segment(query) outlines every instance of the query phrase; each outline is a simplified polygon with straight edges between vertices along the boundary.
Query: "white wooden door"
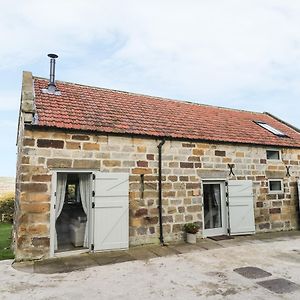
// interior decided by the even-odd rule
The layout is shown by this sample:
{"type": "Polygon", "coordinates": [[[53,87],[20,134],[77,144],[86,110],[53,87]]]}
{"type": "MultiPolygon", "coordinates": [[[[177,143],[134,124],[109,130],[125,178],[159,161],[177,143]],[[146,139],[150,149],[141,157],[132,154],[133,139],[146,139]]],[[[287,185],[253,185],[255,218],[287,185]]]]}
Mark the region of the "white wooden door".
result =
{"type": "Polygon", "coordinates": [[[231,235],[248,234],[255,234],[255,227],[253,201],[253,184],[251,180],[229,180],[228,183],[228,191],[229,213],[229,227],[231,235]]]}
{"type": "Polygon", "coordinates": [[[128,207],[129,199],[128,195],[129,191],[129,175],[124,173],[109,173],[95,172],[94,189],[93,225],[93,230],[94,250],[107,250],[128,248],[129,230],[129,224],[128,207]]]}

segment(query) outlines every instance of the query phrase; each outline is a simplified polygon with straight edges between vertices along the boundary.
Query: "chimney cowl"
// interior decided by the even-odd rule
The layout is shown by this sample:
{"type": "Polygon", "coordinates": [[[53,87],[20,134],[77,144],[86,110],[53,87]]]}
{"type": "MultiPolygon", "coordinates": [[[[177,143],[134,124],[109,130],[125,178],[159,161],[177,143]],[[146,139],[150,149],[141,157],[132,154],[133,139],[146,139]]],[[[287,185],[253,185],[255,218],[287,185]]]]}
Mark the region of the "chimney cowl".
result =
{"type": "Polygon", "coordinates": [[[48,87],[47,89],[42,89],[42,92],[45,93],[59,95],[61,95],[61,93],[57,88],[55,82],[55,68],[56,58],[58,58],[58,55],[49,53],[48,56],[50,59],[50,77],[48,87]]]}

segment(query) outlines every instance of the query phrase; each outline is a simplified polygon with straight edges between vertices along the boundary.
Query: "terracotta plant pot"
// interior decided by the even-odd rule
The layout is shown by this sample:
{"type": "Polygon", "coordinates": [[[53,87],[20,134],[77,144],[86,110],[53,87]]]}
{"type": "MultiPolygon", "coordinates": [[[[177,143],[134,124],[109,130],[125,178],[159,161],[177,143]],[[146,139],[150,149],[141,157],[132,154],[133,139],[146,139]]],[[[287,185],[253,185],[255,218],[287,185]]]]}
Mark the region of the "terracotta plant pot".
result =
{"type": "Polygon", "coordinates": [[[188,233],[186,233],[186,239],[187,243],[194,244],[196,243],[196,234],[188,233]]]}

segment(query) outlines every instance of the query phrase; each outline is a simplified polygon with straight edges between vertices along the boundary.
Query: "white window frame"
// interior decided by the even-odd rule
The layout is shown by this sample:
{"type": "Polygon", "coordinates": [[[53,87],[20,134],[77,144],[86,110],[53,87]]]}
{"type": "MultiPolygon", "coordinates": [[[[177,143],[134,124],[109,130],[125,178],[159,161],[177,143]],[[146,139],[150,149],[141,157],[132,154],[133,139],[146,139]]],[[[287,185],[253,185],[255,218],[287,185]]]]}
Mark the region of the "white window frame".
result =
{"type": "Polygon", "coordinates": [[[201,181],[201,196],[202,218],[202,235],[205,239],[205,237],[227,234],[228,226],[228,208],[226,205],[227,200],[226,195],[226,179],[222,178],[206,178],[202,180],[201,181]],[[221,206],[222,212],[221,210],[222,218],[222,228],[205,229],[204,200],[204,192],[203,194],[205,184],[218,184],[220,185],[221,199],[221,206]]]}
{"type": "Polygon", "coordinates": [[[256,124],[260,126],[266,130],[279,137],[288,137],[287,135],[278,129],[272,126],[267,123],[260,121],[255,121],[256,124]]]}
{"type": "Polygon", "coordinates": [[[268,190],[269,194],[283,194],[284,192],[283,180],[281,179],[268,179],[268,190]],[[281,183],[281,190],[277,190],[275,191],[270,189],[270,182],[277,182],[280,181],[281,183]]]}
{"type": "Polygon", "coordinates": [[[277,162],[282,161],[281,150],[275,149],[266,149],[266,158],[268,161],[277,162]],[[279,153],[279,159],[276,159],[268,158],[267,153],[268,151],[272,151],[276,152],[275,151],[279,153]]]}

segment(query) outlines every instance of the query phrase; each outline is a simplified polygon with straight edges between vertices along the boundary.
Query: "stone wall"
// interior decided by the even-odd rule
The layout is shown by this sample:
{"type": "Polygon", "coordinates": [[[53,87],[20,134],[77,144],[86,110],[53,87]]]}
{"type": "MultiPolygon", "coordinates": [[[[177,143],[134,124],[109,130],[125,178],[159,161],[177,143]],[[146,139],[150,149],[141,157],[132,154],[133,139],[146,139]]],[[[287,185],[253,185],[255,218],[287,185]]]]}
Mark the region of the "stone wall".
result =
{"type": "MultiPolygon", "coordinates": [[[[49,256],[49,232],[51,183],[52,169],[78,169],[99,170],[103,172],[124,172],[130,174],[129,190],[130,224],[130,245],[146,243],[158,243],[159,239],[158,208],[158,190],[157,173],[158,161],[157,146],[160,140],[90,134],[64,133],[59,131],[35,130],[26,129],[20,136],[20,141],[17,183],[18,188],[16,222],[16,259],[31,259],[49,256]]],[[[166,241],[182,239],[182,225],[187,222],[202,222],[201,193],[201,180],[211,178],[237,179],[241,180],[248,179],[254,182],[254,199],[256,231],[288,230],[297,228],[297,194],[296,181],[299,176],[300,149],[281,149],[282,161],[274,162],[266,159],[266,148],[255,146],[245,146],[167,141],[163,147],[163,228],[166,241]],[[284,183],[284,194],[268,194],[268,178],[282,178],[284,183]],[[235,176],[229,176],[228,163],[233,164],[235,176]],[[286,177],[286,165],[290,165],[291,177],[286,177]]]]}

